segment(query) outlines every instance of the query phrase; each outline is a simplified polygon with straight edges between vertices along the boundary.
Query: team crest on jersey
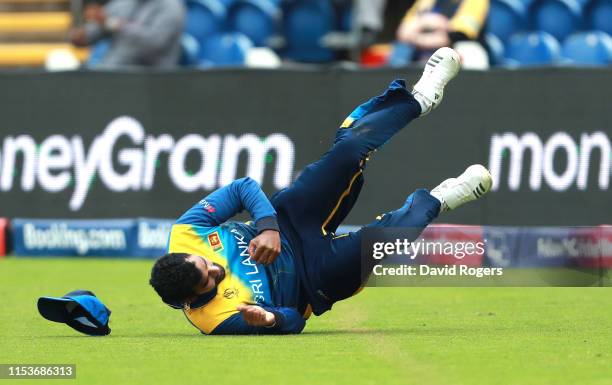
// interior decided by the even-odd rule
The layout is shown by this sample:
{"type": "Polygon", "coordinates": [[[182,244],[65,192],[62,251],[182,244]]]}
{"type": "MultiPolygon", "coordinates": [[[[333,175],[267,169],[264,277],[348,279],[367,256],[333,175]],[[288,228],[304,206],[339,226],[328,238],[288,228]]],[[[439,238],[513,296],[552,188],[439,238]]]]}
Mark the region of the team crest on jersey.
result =
{"type": "Polygon", "coordinates": [[[227,288],[226,290],[225,288],[223,295],[226,299],[230,299],[235,297],[239,292],[237,288],[227,288]]]}
{"type": "Polygon", "coordinates": [[[214,232],[208,235],[208,242],[212,249],[215,251],[223,250],[223,244],[219,236],[218,232],[214,232]]]}

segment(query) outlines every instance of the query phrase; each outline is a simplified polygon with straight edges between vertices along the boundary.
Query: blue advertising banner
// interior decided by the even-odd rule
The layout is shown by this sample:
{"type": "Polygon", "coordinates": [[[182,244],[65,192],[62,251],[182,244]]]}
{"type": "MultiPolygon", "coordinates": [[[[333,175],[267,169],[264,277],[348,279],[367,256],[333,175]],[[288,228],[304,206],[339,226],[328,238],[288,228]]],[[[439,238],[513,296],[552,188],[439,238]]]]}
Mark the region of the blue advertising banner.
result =
{"type": "Polygon", "coordinates": [[[81,220],[51,219],[47,220],[31,219],[15,219],[12,223],[12,232],[15,256],[91,256],[156,258],[164,254],[169,233],[173,221],[161,219],[138,218],[138,219],[81,220]]]}
{"type": "MultiPolygon", "coordinates": [[[[411,247],[416,251],[410,263],[417,264],[481,266],[522,268],[545,267],[572,267],[605,268],[612,267],[612,226],[604,225],[593,227],[530,227],[450,225],[436,224],[428,227],[417,239],[413,239],[411,247]]],[[[174,220],[149,218],[130,219],[84,220],[52,219],[14,219],[11,224],[13,252],[16,256],[90,256],[156,258],[165,253],[169,234],[174,220]]],[[[389,241],[389,237],[401,238],[408,229],[380,229],[385,237],[384,241],[389,241]]],[[[383,240],[379,235],[365,232],[365,241],[369,245],[383,240]]],[[[357,226],[343,226],[338,234],[358,230],[357,226]]],[[[387,263],[397,262],[394,255],[387,255],[385,259],[387,263]]]]}
{"type": "Polygon", "coordinates": [[[129,219],[121,220],[58,220],[16,219],[12,221],[13,233],[14,254],[20,256],[128,256],[130,249],[129,240],[133,238],[134,220],[129,219]]]}
{"type": "Polygon", "coordinates": [[[136,238],[130,241],[131,249],[131,255],[136,257],[151,258],[156,258],[162,256],[166,251],[168,239],[171,227],[174,222],[173,220],[163,219],[138,218],[135,223],[135,228],[136,238]]]}
{"type": "Polygon", "coordinates": [[[612,227],[606,225],[594,227],[516,227],[484,226],[484,238],[486,242],[484,266],[505,267],[608,267],[612,266],[612,227]]]}

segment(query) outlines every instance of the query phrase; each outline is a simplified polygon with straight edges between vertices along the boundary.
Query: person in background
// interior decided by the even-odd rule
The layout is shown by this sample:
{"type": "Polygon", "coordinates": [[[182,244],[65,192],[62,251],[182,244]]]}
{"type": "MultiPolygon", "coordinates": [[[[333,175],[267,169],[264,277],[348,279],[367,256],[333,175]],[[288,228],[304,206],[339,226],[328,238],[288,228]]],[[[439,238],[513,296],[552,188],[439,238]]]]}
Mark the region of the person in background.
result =
{"type": "Polygon", "coordinates": [[[365,47],[374,44],[379,33],[383,30],[384,22],[384,12],[388,2],[385,0],[353,0],[353,7],[354,17],[353,21],[360,35],[360,46],[365,47]]]}
{"type": "Polygon", "coordinates": [[[489,0],[417,0],[406,14],[397,31],[397,40],[412,49],[407,51],[413,60],[419,61],[428,57],[432,51],[445,46],[452,46],[458,42],[469,41],[479,42],[484,47],[484,31],[489,8],[489,0]]]}
{"type": "Polygon", "coordinates": [[[185,6],[181,0],[112,0],[104,6],[97,4],[91,4],[86,7],[84,14],[85,24],[72,30],[70,35],[72,43],[78,46],[85,46],[94,44],[104,39],[108,39],[109,43],[108,49],[101,59],[99,66],[107,68],[116,68],[134,66],[142,66],[162,68],[170,68],[178,65],[181,48],[180,41],[185,21],[185,6]]]}

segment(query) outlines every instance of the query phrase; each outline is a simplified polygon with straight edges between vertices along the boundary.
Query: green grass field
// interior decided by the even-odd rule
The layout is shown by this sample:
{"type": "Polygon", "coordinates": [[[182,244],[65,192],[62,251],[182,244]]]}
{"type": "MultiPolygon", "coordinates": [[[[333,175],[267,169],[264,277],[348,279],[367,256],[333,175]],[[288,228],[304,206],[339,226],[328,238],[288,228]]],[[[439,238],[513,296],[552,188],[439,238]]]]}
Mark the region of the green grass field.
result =
{"type": "MultiPolygon", "coordinates": [[[[612,384],[612,288],[369,288],[350,300],[338,304],[324,316],[311,318],[303,334],[295,336],[214,337],[200,335],[184,318],[182,314],[163,305],[147,283],[151,261],[60,259],[8,259],[0,260],[0,363],[76,363],[78,380],[46,380],[53,384],[300,384],[492,384],[612,384]],[[113,312],[111,319],[112,334],[107,337],[85,337],[63,325],[49,322],[40,317],[36,308],[36,298],[43,295],[60,296],[71,290],[83,288],[94,291],[113,312]]],[[[45,380],[20,380],[18,384],[42,384],[45,380]]]]}

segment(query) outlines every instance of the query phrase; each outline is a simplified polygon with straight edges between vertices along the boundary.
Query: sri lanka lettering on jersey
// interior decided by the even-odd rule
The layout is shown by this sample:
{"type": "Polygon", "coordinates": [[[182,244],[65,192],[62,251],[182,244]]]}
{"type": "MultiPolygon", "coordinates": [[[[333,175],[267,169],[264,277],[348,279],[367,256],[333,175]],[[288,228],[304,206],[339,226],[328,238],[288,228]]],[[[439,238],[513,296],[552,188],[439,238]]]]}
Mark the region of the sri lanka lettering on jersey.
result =
{"type": "MultiPolygon", "coordinates": [[[[244,258],[241,263],[247,267],[246,275],[250,277],[254,275],[259,276],[259,269],[256,263],[251,258],[248,251],[248,242],[245,241],[245,236],[236,229],[234,227],[231,231],[237,243],[240,253],[240,257],[244,258]]],[[[253,295],[253,300],[258,303],[265,303],[266,298],[265,293],[262,289],[263,283],[260,278],[251,278],[248,282],[250,285],[253,295]]]]}

